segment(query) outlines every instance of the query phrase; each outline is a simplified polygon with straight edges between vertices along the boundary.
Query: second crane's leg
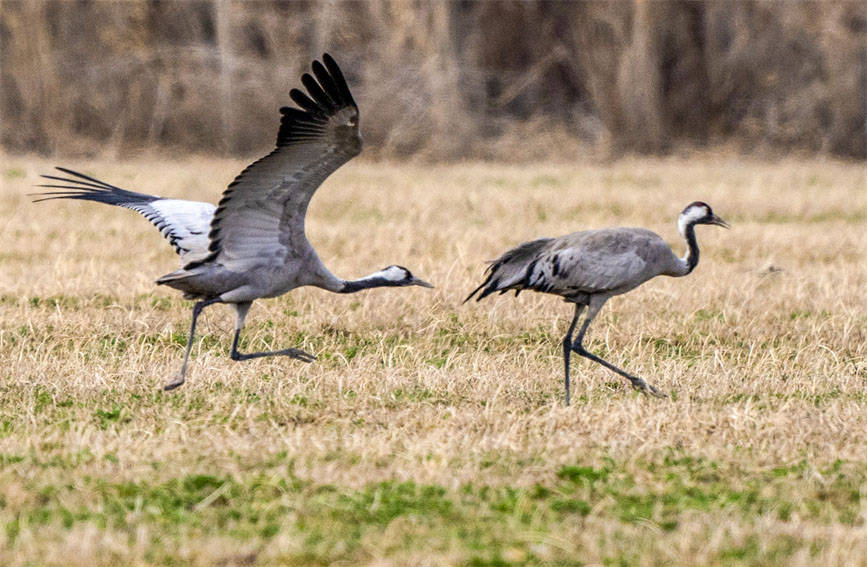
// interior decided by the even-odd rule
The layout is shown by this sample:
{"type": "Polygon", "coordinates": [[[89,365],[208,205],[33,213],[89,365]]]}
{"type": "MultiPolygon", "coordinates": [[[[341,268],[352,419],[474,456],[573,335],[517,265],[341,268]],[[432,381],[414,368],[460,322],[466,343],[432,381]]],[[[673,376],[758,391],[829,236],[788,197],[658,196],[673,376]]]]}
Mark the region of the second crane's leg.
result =
{"type": "Polygon", "coordinates": [[[270,351],[251,353],[240,353],[237,349],[240,333],[247,314],[253,302],[235,304],[236,316],[235,332],[231,349],[230,358],[236,361],[240,361],[269,356],[288,356],[308,363],[316,360],[316,357],[301,350],[289,348],[276,351],[270,351]]]}
{"type": "Polygon", "coordinates": [[[630,380],[634,388],[648,394],[665,399],[667,395],[660,392],[654,387],[641,378],[630,374],[584,349],[582,342],[590,323],[599,312],[603,304],[594,304],[591,302],[585,319],[572,348],[577,354],[594,361],[630,380]]]}
{"type": "Polygon", "coordinates": [[[578,304],[576,307],[574,316],[563,342],[565,374],[565,405],[570,406],[570,359],[572,347],[572,336],[581,312],[585,306],[578,304]]]}
{"type": "Polygon", "coordinates": [[[181,370],[175,376],[172,380],[164,386],[164,390],[169,391],[181,386],[185,381],[185,374],[189,357],[191,352],[198,317],[203,309],[207,306],[219,301],[219,299],[212,299],[214,300],[202,301],[194,303],[191,327],[184,358],[181,370]]]}

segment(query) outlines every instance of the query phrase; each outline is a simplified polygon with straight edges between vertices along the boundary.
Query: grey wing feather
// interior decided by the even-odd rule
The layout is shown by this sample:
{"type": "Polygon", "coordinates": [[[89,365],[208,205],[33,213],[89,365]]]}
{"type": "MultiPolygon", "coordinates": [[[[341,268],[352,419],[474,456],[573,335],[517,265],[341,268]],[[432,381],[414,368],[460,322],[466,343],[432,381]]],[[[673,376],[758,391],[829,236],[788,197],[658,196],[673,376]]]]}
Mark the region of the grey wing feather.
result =
{"type": "Polygon", "coordinates": [[[528,278],[532,289],[564,295],[587,293],[622,293],[664,272],[674,256],[669,246],[656,234],[643,228],[612,228],[578,232],[559,238],[546,256],[538,262],[533,273],[528,278]]]}
{"type": "Polygon", "coordinates": [[[55,199],[69,199],[94,201],[122,207],[138,212],[154,225],[169,242],[180,256],[183,264],[203,258],[208,254],[207,232],[215,210],[215,206],[209,203],[171,199],[125,190],[81,173],[58,166],[58,170],[73,177],[63,177],[51,175],[41,175],[54,183],[38,185],[47,188],[62,189],[62,191],[54,191],[34,194],[41,197],[36,202],[55,199]]]}
{"type": "Polygon", "coordinates": [[[302,80],[309,94],[293,89],[289,95],[302,109],[284,107],[275,150],[246,168],[229,186],[223,194],[210,227],[209,261],[217,262],[237,270],[263,264],[278,264],[307,244],[304,234],[304,219],[308,205],[314,193],[324,179],[361,151],[358,110],[341,71],[332,58],[325,53],[322,63],[314,62],[312,68],[316,79],[306,73],[302,80]]]}

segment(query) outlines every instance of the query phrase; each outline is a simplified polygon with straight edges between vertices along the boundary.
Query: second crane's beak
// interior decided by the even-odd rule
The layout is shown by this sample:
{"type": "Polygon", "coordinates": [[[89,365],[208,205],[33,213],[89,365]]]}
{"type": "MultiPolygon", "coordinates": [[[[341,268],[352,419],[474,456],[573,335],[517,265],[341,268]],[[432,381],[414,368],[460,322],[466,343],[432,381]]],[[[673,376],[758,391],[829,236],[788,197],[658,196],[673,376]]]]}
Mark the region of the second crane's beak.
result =
{"type": "Polygon", "coordinates": [[[729,230],[730,225],[725,221],[716,215],[717,214],[712,214],[708,224],[719,226],[729,230]]]}
{"type": "Polygon", "coordinates": [[[429,288],[433,288],[435,287],[431,284],[418,278],[413,276],[411,280],[410,281],[409,285],[417,285],[423,287],[429,288]]]}

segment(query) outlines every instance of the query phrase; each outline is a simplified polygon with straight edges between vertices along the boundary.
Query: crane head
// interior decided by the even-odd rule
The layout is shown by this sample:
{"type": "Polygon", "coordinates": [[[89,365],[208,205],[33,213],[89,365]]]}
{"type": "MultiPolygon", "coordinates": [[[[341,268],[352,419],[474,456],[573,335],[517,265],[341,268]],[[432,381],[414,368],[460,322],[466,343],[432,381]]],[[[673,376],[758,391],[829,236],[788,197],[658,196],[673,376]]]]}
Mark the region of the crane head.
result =
{"type": "Polygon", "coordinates": [[[374,275],[389,283],[384,285],[397,286],[410,286],[415,285],[428,288],[433,288],[433,285],[414,276],[407,268],[396,265],[392,265],[372,275],[374,275]]]}
{"type": "Polygon", "coordinates": [[[680,215],[678,219],[678,227],[681,233],[689,226],[693,226],[697,224],[704,224],[720,226],[727,229],[731,226],[714,213],[709,205],[700,201],[696,201],[687,206],[680,215]]]}

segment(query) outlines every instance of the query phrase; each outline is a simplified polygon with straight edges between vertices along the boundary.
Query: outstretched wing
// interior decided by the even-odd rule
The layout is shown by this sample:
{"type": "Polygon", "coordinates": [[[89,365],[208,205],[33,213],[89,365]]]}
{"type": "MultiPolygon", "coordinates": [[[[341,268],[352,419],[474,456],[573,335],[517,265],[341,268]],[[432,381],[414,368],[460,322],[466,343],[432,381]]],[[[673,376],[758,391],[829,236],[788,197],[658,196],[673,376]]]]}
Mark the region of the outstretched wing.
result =
{"type": "Polygon", "coordinates": [[[183,264],[200,260],[208,255],[208,229],[215,211],[214,204],[200,202],[170,199],[125,190],[81,173],[57,166],[57,170],[74,177],[63,177],[51,175],[40,176],[54,182],[38,186],[63,190],[33,194],[42,197],[34,202],[56,199],[73,199],[99,202],[131,209],[141,214],[159,230],[180,256],[183,264]]]}
{"type": "Polygon", "coordinates": [[[209,261],[214,261],[236,270],[242,270],[255,265],[282,264],[287,258],[309,246],[304,235],[304,219],[308,205],[314,193],[325,178],[361,151],[362,142],[359,132],[359,112],[340,69],[330,55],[324,54],[322,63],[314,60],[312,67],[313,76],[304,73],[302,79],[307,95],[296,89],[290,90],[290,96],[300,109],[284,107],[275,150],[246,168],[223,193],[210,228],[209,261]]]}

